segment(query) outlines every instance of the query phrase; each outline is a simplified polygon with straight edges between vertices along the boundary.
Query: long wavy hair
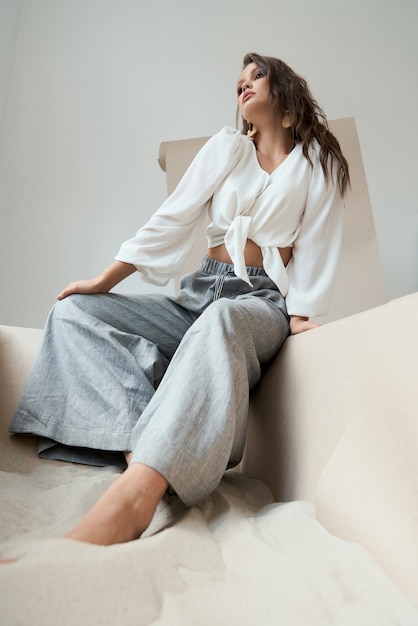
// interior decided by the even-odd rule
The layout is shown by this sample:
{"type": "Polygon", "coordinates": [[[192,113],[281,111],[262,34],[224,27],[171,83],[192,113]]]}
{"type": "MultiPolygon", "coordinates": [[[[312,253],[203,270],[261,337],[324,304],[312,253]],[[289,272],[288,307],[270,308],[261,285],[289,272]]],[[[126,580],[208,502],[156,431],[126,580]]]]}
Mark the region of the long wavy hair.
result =
{"type": "MultiPolygon", "coordinates": [[[[325,114],[312,95],[305,79],[296,74],[288,65],[281,60],[272,57],[260,55],[256,53],[247,53],[243,60],[243,69],[252,63],[256,64],[265,75],[269,82],[271,100],[274,111],[282,115],[288,115],[292,123],[291,130],[295,144],[302,143],[302,150],[306,159],[313,165],[308,151],[313,140],[317,141],[320,147],[319,159],[327,182],[335,162],[336,166],[337,183],[343,196],[350,184],[349,168],[338,141],[329,129],[325,114]]],[[[242,117],[242,133],[246,135],[251,125],[242,117]]]]}

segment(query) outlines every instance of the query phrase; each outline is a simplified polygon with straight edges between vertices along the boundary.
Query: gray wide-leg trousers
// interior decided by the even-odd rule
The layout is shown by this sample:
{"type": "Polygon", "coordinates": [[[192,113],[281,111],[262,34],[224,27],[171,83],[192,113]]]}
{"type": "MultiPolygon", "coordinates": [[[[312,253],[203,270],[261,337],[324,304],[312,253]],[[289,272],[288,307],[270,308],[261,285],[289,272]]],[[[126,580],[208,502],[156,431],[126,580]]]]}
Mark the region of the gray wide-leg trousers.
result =
{"type": "Polygon", "coordinates": [[[127,296],[117,294],[73,295],[57,303],[48,318],[41,346],[22,399],[10,427],[10,432],[40,435],[40,454],[44,457],[96,464],[123,463],[122,451],[132,451],[132,462],[144,463],[161,473],[184,502],[189,505],[196,503],[215,489],[227,467],[239,463],[244,449],[250,388],[260,379],[261,366],[275,355],[289,334],[288,318],[283,297],[261,268],[249,268],[251,287],[235,276],[231,266],[205,257],[198,271],[184,278],[179,296],[175,298],[159,294],[127,296]]]}

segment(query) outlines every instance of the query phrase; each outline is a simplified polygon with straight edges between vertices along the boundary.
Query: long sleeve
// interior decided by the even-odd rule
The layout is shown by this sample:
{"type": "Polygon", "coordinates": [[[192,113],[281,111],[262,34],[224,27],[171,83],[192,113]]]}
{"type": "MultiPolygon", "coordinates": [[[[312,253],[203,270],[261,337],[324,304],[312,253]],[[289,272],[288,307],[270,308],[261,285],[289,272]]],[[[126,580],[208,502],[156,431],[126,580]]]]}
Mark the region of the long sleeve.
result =
{"type": "Polygon", "coordinates": [[[235,166],[239,158],[239,148],[242,144],[239,132],[233,128],[225,127],[207,141],[198,153],[174,191],[145,225],[136,233],[135,237],[123,243],[115,260],[127,262],[134,265],[145,281],[164,286],[172,278],[180,273],[194,245],[213,195],[219,185],[235,166]]]}
{"type": "Polygon", "coordinates": [[[293,247],[292,258],[288,266],[289,280],[289,290],[286,298],[287,308],[290,315],[297,315],[311,317],[317,317],[327,313],[331,300],[336,277],[341,245],[343,222],[343,201],[337,185],[335,173],[326,181],[318,158],[315,158],[305,209],[300,226],[300,230],[293,247]]]}

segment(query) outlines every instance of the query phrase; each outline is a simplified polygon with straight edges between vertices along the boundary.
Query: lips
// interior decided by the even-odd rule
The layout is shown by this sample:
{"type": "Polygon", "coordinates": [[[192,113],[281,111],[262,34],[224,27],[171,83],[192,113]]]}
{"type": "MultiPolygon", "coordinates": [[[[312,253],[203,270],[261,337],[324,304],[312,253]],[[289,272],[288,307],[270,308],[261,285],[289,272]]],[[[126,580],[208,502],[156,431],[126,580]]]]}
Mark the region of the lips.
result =
{"type": "Polygon", "coordinates": [[[242,98],[242,102],[245,102],[250,96],[255,95],[255,92],[250,91],[246,91],[243,96],[242,98]]]}

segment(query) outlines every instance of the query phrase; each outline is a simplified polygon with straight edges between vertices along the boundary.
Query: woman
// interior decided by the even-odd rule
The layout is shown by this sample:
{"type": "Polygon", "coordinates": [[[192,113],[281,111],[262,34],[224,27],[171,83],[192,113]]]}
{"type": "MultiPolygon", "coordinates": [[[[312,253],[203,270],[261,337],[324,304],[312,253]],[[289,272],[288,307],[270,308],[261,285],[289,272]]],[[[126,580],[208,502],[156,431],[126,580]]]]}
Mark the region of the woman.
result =
{"type": "Polygon", "coordinates": [[[72,283],[61,292],[47,322],[39,354],[10,428],[11,432],[40,435],[39,453],[44,457],[99,464],[114,463],[126,458],[128,467],[67,537],[104,545],[136,539],[148,526],[159,502],[170,486],[187,505],[193,505],[216,488],[226,468],[239,463],[244,447],[250,388],[259,380],[261,364],[268,362],[278,351],[288,336],[317,327],[309,318],[325,314],[331,298],[341,241],[343,197],[349,183],[348,165],[305,81],[280,60],[248,53],[238,83],[238,106],[243,122],[242,132],[226,127],[210,139],[198,154],[175,191],[136,236],[123,244],[114,262],[96,278],[72,283]],[[207,231],[208,251],[198,271],[185,277],[177,299],[164,295],[128,296],[107,293],[135,270],[147,281],[162,285],[181,271],[206,212],[212,219],[207,231]]]}

